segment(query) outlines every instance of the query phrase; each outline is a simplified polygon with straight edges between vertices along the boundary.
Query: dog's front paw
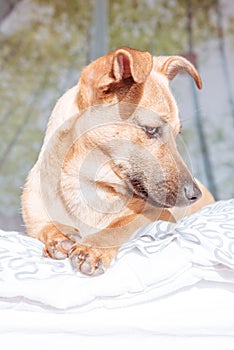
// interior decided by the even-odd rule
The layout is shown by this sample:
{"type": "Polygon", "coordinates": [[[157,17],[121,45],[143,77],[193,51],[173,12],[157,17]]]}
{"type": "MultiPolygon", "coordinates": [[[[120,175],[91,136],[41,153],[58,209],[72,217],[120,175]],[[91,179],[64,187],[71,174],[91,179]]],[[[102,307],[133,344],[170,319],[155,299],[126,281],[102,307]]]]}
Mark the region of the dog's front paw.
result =
{"type": "Polygon", "coordinates": [[[72,266],[77,270],[86,275],[92,276],[96,276],[104,273],[110,264],[116,254],[116,248],[98,248],[100,247],[94,248],[87,245],[79,243],[74,245],[69,253],[69,256],[71,260],[72,266]]]}
{"type": "Polygon", "coordinates": [[[47,241],[43,250],[43,256],[48,257],[59,260],[67,258],[70,251],[75,242],[74,241],[69,239],[61,234],[59,234],[55,237],[53,237],[47,241]]]}
{"type": "Polygon", "coordinates": [[[45,246],[42,254],[46,257],[50,257],[54,259],[58,259],[58,260],[67,258],[70,250],[75,243],[77,239],[80,239],[79,231],[76,228],[55,222],[51,222],[43,227],[38,236],[41,241],[45,243],[45,246]]]}

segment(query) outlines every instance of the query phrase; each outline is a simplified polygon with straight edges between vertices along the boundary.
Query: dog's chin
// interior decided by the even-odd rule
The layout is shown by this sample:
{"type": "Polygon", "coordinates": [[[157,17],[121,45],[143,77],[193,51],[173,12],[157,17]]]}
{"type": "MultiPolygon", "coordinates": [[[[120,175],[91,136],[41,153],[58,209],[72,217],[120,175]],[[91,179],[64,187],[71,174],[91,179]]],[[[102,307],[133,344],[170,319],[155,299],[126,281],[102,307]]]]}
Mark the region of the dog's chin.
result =
{"type": "Polygon", "coordinates": [[[174,206],[174,202],[173,204],[162,201],[160,199],[149,196],[148,197],[146,200],[149,204],[155,207],[160,208],[172,208],[174,206]]]}
{"type": "Polygon", "coordinates": [[[139,193],[134,191],[133,195],[135,196],[133,197],[139,198],[143,200],[153,206],[159,208],[171,208],[175,205],[174,204],[166,203],[157,199],[153,198],[149,196],[143,195],[145,194],[139,193]]]}

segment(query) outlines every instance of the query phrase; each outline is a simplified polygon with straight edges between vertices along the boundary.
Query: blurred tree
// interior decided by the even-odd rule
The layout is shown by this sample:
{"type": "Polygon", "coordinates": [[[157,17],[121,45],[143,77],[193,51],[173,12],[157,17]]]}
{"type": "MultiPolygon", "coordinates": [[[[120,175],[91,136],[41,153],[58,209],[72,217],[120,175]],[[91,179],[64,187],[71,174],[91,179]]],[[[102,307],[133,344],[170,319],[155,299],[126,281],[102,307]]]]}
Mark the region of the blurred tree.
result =
{"type": "MultiPolygon", "coordinates": [[[[121,0],[117,1],[110,1],[110,38],[111,48],[117,47],[122,45],[126,45],[149,51],[156,55],[163,54],[180,53],[188,51],[187,38],[187,4],[186,0],[176,0],[172,1],[162,0],[121,0]]],[[[192,0],[192,5],[194,20],[195,41],[197,42],[205,40],[213,35],[217,32],[213,18],[215,11],[215,0],[192,0]]]]}
{"type": "Polygon", "coordinates": [[[45,126],[52,107],[60,94],[78,80],[79,71],[87,62],[88,50],[87,46],[88,24],[90,20],[90,1],[72,1],[68,3],[63,1],[29,1],[22,1],[21,5],[6,18],[1,27],[0,34],[0,46],[1,52],[0,67],[1,71],[0,94],[1,98],[0,117],[0,128],[1,132],[0,145],[1,149],[0,156],[0,186],[1,190],[0,203],[0,212],[9,212],[13,212],[20,207],[20,193],[27,173],[34,161],[40,147],[45,126]]]}
{"type": "Polygon", "coordinates": [[[0,5],[0,22],[4,20],[14,9],[15,7],[21,0],[1,0],[0,5]]]}

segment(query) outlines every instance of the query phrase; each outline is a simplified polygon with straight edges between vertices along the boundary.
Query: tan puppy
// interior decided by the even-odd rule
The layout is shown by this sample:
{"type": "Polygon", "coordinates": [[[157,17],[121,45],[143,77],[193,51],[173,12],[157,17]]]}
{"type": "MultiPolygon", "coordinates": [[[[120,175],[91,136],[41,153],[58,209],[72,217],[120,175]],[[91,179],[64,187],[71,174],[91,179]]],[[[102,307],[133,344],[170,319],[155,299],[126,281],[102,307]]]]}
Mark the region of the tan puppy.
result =
{"type": "Polygon", "coordinates": [[[120,48],[96,60],[83,70],[78,84],[63,95],[56,105],[51,115],[40,155],[29,175],[23,192],[22,201],[23,216],[29,235],[37,238],[45,243],[44,255],[57,259],[70,257],[75,268],[88,275],[96,275],[102,273],[110,264],[120,247],[139,227],[155,220],[163,220],[174,221],[184,215],[188,215],[213,201],[213,197],[201,184],[197,184],[178,153],[175,140],[181,128],[177,106],[169,88],[169,82],[181,71],[187,72],[195,81],[199,89],[202,87],[201,80],[194,66],[185,59],[177,56],[165,57],[152,57],[150,53],[126,48],[120,48]]]}

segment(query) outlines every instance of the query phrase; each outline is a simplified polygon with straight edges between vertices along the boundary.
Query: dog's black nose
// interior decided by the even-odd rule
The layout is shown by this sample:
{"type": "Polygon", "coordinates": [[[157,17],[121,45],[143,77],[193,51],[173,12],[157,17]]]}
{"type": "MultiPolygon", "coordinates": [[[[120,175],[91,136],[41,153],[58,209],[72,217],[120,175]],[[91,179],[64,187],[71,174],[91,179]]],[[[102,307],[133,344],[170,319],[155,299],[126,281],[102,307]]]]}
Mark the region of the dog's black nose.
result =
{"type": "Polygon", "coordinates": [[[189,200],[191,204],[196,201],[200,198],[202,194],[201,191],[195,182],[190,182],[192,183],[188,184],[184,187],[185,197],[189,200]]]}

